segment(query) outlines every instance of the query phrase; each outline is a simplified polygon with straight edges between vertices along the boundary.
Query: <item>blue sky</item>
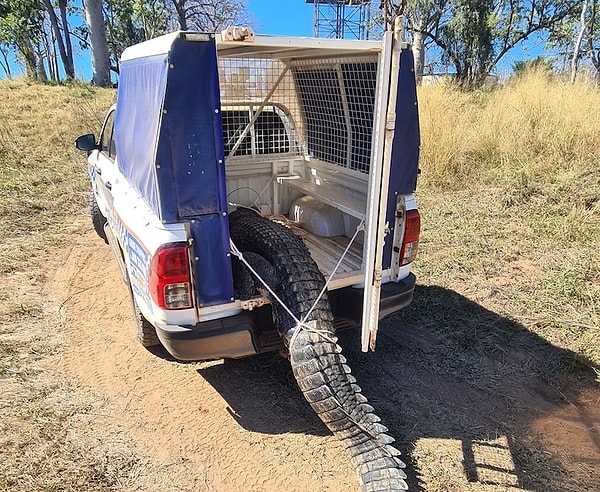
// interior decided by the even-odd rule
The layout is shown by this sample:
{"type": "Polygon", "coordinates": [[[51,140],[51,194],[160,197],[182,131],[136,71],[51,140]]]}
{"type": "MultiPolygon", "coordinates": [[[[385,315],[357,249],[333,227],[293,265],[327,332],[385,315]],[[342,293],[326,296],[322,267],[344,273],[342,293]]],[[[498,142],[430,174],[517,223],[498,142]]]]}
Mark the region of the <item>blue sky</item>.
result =
{"type": "MultiPolygon", "coordinates": [[[[246,0],[246,7],[258,25],[257,33],[266,34],[300,36],[313,36],[313,4],[308,4],[303,0],[285,0],[278,2],[271,0],[246,0]]],[[[74,47],[76,75],[87,80],[91,78],[91,65],[89,53],[81,51],[76,42],[74,47]]],[[[11,68],[14,75],[19,75],[23,70],[14,62],[11,68]]],[[[0,79],[6,76],[0,68],[0,79]]]]}
{"type": "Polygon", "coordinates": [[[258,22],[259,26],[257,32],[261,34],[270,34],[300,36],[312,36],[313,32],[313,4],[309,4],[302,0],[286,0],[277,2],[272,0],[247,0],[247,8],[258,22]]]}

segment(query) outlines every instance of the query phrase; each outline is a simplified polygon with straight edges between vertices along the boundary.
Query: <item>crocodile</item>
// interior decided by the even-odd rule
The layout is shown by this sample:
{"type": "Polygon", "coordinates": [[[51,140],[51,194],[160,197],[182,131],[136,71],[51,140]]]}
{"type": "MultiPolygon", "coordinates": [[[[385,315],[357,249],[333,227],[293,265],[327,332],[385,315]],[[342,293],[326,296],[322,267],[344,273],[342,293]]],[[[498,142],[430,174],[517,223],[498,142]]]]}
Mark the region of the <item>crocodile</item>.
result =
{"type": "Polygon", "coordinates": [[[407,490],[405,464],[400,458],[400,451],[392,445],[394,441],[361,390],[347,363],[334,331],[333,318],[327,296],[321,295],[326,284],[325,279],[301,238],[283,225],[263,217],[251,210],[241,209],[230,214],[230,235],[245,264],[236,264],[236,283],[248,285],[249,279],[254,288],[272,303],[274,321],[278,332],[288,352],[293,374],[306,400],[326,426],[340,439],[357,471],[363,492],[407,490]]]}

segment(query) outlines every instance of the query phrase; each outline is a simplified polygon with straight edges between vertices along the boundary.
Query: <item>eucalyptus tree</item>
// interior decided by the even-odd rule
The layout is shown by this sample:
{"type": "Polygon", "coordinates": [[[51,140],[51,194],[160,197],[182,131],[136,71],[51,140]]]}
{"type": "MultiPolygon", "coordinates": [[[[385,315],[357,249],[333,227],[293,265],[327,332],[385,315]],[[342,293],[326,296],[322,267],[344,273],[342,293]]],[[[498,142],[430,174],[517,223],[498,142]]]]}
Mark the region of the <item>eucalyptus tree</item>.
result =
{"type": "Polygon", "coordinates": [[[549,40],[549,46],[561,53],[566,66],[568,61],[568,68],[571,82],[575,81],[581,70],[582,65],[592,69],[597,83],[600,83],[600,0],[582,0],[568,22],[564,22],[560,28],[553,32],[549,40]]]}
{"type": "Polygon", "coordinates": [[[413,53],[415,68],[415,75],[418,82],[420,82],[422,78],[425,66],[426,54],[426,44],[438,39],[438,30],[442,22],[442,18],[447,18],[448,0],[408,0],[406,7],[405,14],[409,31],[411,35],[411,48],[413,53]]]}
{"type": "Polygon", "coordinates": [[[493,45],[492,30],[490,21],[492,6],[492,0],[456,0],[450,8],[450,18],[444,25],[440,26],[436,43],[444,50],[444,57],[451,61],[455,68],[457,80],[461,85],[470,86],[477,85],[483,82],[491,67],[491,60],[493,56],[493,45]]]}
{"type": "MultiPolygon", "coordinates": [[[[539,34],[547,36],[562,28],[564,22],[580,11],[580,4],[571,0],[407,0],[406,13],[408,28],[412,41],[417,77],[420,77],[425,57],[423,53],[430,46],[441,52],[441,58],[452,64],[460,82],[467,85],[480,82],[502,59],[511,50],[532,36],[539,34]]],[[[587,0],[597,4],[599,0],[587,0]]]]}
{"type": "Polygon", "coordinates": [[[122,53],[127,47],[156,37],[174,29],[173,14],[167,7],[164,1],[155,0],[104,0],[104,14],[110,63],[110,69],[119,74],[119,60],[122,53]]]}
{"type": "Polygon", "coordinates": [[[45,80],[47,76],[44,64],[43,51],[41,47],[43,25],[45,12],[43,4],[37,0],[3,0],[0,4],[0,44],[15,51],[18,57],[25,66],[27,76],[31,78],[45,80]]]}
{"type": "Polygon", "coordinates": [[[580,3],[572,0],[494,0],[494,7],[492,19],[494,43],[494,55],[491,61],[491,69],[511,50],[516,46],[535,35],[551,36],[562,29],[562,25],[578,12],[580,3]]]}
{"type": "Polygon", "coordinates": [[[231,25],[240,24],[252,24],[253,22],[245,6],[245,2],[241,0],[171,0],[172,6],[174,10],[179,28],[183,30],[194,29],[206,32],[217,32],[231,25]]]}
{"type": "Polygon", "coordinates": [[[590,4],[587,13],[589,19],[586,30],[586,41],[584,46],[584,50],[593,66],[595,70],[596,83],[600,84],[600,1],[594,0],[589,2],[590,4]]]}
{"type": "Polygon", "coordinates": [[[58,47],[60,55],[67,79],[74,79],[75,73],[72,46],[69,26],[67,18],[67,0],[58,0],[58,6],[60,14],[60,20],[56,13],[51,0],[44,0],[44,5],[48,14],[54,36],[53,37],[58,47]]]}
{"type": "Polygon", "coordinates": [[[99,86],[107,86],[111,83],[110,74],[110,66],[105,24],[102,8],[102,0],[83,0],[83,4],[89,39],[89,45],[91,54],[92,76],[92,84],[99,86]]]}

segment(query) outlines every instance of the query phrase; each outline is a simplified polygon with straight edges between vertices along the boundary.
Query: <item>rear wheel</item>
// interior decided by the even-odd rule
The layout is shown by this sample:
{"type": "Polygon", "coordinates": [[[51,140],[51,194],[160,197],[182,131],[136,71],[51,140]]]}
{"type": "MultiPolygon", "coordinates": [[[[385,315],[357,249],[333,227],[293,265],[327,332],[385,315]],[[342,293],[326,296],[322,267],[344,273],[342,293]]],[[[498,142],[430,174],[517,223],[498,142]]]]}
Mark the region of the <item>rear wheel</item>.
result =
{"type": "Polygon", "coordinates": [[[130,286],[130,297],[134,319],[134,324],[136,331],[136,337],[143,347],[151,347],[160,345],[160,341],[158,338],[155,327],[145,318],[140,310],[130,286]]]}
{"type": "Polygon", "coordinates": [[[92,222],[93,227],[98,236],[102,239],[108,244],[107,236],[104,230],[104,226],[107,222],[106,217],[102,213],[99,207],[93,191],[91,191],[89,197],[89,204],[90,214],[92,222]]]}

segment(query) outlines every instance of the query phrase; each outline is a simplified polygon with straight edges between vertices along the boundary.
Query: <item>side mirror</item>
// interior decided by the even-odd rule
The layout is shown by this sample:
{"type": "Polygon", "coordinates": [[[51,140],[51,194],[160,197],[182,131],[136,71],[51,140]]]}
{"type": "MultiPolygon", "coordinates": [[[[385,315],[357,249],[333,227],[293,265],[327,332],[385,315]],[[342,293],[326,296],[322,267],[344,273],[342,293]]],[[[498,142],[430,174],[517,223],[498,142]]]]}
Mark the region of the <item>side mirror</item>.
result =
{"type": "Polygon", "coordinates": [[[96,144],[95,136],[92,134],[87,134],[78,137],[75,142],[76,148],[83,151],[91,151],[97,149],[98,147],[96,144]]]}

